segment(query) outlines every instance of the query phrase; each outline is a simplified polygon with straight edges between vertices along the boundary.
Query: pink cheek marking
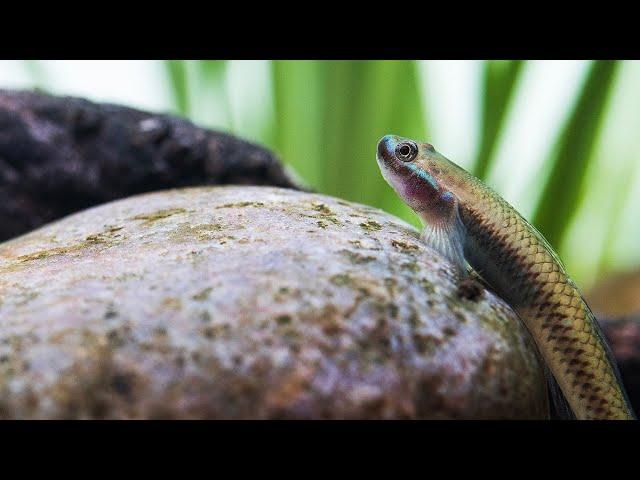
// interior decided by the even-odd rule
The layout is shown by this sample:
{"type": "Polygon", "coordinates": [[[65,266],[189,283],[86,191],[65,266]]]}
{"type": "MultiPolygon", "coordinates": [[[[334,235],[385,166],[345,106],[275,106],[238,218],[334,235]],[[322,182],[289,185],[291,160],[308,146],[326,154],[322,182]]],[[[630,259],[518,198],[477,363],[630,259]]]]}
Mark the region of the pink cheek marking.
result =
{"type": "Polygon", "coordinates": [[[404,191],[403,196],[409,200],[415,206],[428,204],[433,198],[436,192],[431,188],[430,188],[422,181],[416,178],[413,178],[408,181],[404,182],[404,191]]]}

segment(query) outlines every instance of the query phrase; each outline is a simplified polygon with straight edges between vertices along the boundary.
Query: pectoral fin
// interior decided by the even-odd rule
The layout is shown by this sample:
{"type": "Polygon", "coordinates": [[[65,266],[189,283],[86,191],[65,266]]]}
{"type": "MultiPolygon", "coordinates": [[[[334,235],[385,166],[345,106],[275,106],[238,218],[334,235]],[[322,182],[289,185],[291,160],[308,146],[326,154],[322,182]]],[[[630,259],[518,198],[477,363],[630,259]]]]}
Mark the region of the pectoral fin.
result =
{"type": "Polygon", "coordinates": [[[456,203],[451,213],[443,218],[427,219],[420,238],[429,246],[435,250],[452,263],[460,275],[466,276],[468,265],[464,256],[464,241],[466,232],[458,213],[458,208],[456,203]]]}

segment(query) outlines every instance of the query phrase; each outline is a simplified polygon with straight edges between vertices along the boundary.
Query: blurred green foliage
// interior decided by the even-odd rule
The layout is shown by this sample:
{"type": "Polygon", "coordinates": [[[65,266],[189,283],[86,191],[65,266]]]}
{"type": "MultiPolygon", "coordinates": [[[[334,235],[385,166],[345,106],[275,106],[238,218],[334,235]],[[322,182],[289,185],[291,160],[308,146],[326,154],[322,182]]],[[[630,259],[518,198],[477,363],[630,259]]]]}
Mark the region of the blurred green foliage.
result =
{"type": "Polygon", "coordinates": [[[387,187],[372,160],[372,152],[378,140],[388,132],[396,131],[410,137],[421,138],[425,137],[424,115],[422,111],[416,66],[413,62],[390,61],[386,62],[364,61],[282,61],[273,64],[273,83],[275,95],[275,121],[277,137],[274,147],[300,174],[308,183],[322,192],[362,203],[374,205],[398,213],[404,210],[391,190],[387,187]],[[394,96],[389,92],[403,92],[394,96]]]}
{"type": "Polygon", "coordinates": [[[545,183],[541,187],[543,192],[532,222],[540,229],[551,244],[557,248],[561,243],[569,225],[572,215],[577,209],[583,189],[583,181],[591,158],[605,108],[613,84],[613,80],[619,61],[599,61],[592,64],[573,111],[557,140],[557,145],[549,161],[551,173],[545,183]]]}
{"type": "MultiPolygon", "coordinates": [[[[418,226],[418,219],[396,196],[383,180],[375,163],[375,147],[379,138],[388,133],[429,141],[447,155],[432,137],[428,121],[435,122],[430,110],[434,99],[426,94],[429,77],[428,62],[400,61],[283,61],[259,62],[262,90],[247,85],[246,70],[232,72],[242,62],[222,61],[172,61],[158,63],[170,92],[173,110],[205,126],[226,130],[262,144],[276,151],[306,184],[320,192],[379,207],[418,226]],[[239,110],[237,104],[244,101],[252,104],[239,110]]],[[[530,219],[568,262],[569,269],[579,282],[591,283],[596,276],[608,271],[615,260],[620,266],[620,254],[616,253],[621,234],[640,233],[640,228],[630,229],[624,219],[629,218],[630,192],[634,191],[634,178],[639,177],[636,134],[633,125],[625,135],[626,149],[602,148],[602,133],[611,123],[608,115],[610,99],[617,90],[619,72],[624,65],[640,81],[640,68],[630,62],[589,61],[583,77],[553,138],[545,139],[551,147],[532,183],[539,199],[530,219]],[[615,177],[601,181],[594,172],[607,171],[609,153],[622,159],[611,167],[615,177]],[[607,199],[608,211],[596,211],[597,199],[607,199]],[[589,240],[594,228],[604,229],[597,242],[589,240]],[[581,248],[582,242],[593,244],[591,249],[581,248]]],[[[529,92],[522,88],[531,61],[477,61],[478,109],[475,121],[478,133],[473,158],[451,160],[466,164],[480,178],[487,180],[510,122],[519,122],[509,112],[515,98],[527,100],[529,92]]],[[[46,73],[37,62],[24,62],[35,86],[47,88],[46,73]]],[[[629,261],[640,262],[640,247],[625,252],[629,261]]],[[[618,103],[640,106],[640,99],[618,99],[618,103]]],[[[515,154],[508,167],[517,172],[519,159],[515,154]]],[[[635,127],[640,126],[640,112],[631,112],[635,127]]],[[[637,93],[633,80],[625,92],[637,93]]],[[[467,142],[475,135],[465,133],[461,142],[467,142]]],[[[531,141],[537,141],[536,132],[531,132],[531,141]]]]}
{"type": "Polygon", "coordinates": [[[480,144],[473,174],[480,178],[485,179],[488,172],[498,139],[504,123],[506,113],[512,98],[519,75],[525,62],[520,60],[511,61],[486,61],[483,75],[482,114],[481,127],[480,144]]]}

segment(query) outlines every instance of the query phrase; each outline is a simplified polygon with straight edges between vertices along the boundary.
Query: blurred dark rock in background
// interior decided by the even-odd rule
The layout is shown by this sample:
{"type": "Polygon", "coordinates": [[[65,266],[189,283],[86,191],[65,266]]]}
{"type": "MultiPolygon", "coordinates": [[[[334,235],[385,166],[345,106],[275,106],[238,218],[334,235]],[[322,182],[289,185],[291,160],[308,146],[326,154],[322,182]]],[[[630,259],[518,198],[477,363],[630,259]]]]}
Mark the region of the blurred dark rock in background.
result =
{"type": "Polygon", "coordinates": [[[636,414],[640,414],[640,314],[614,319],[600,319],[600,323],[618,363],[623,382],[625,386],[630,400],[636,414]]]}
{"type": "Polygon", "coordinates": [[[20,235],[51,221],[80,210],[106,202],[140,193],[184,186],[230,184],[265,185],[296,188],[274,154],[265,149],[229,135],[200,128],[185,119],[172,116],[155,114],[115,105],[93,103],[83,99],[52,96],[36,92],[0,90],[0,241],[20,235]]]}

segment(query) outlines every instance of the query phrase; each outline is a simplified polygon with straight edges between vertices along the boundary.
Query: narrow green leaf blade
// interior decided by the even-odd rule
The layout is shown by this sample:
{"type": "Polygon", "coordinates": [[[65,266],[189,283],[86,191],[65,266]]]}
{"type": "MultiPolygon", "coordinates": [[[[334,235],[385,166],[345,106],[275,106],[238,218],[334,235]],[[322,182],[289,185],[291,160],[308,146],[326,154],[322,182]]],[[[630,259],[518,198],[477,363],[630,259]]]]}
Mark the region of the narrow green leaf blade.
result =
{"type": "Polygon", "coordinates": [[[496,145],[504,125],[504,121],[525,61],[518,60],[500,61],[486,61],[483,76],[482,112],[480,144],[476,160],[474,164],[474,174],[481,179],[485,179],[491,165],[496,145]]]}
{"type": "Polygon", "coordinates": [[[273,131],[274,143],[273,147],[286,163],[290,164],[309,186],[325,191],[322,181],[322,171],[326,168],[324,154],[325,137],[322,126],[322,104],[324,100],[322,78],[321,61],[273,61],[272,66],[272,80],[275,114],[275,127],[273,131]]]}
{"type": "Polygon", "coordinates": [[[185,116],[189,114],[189,98],[187,84],[187,73],[185,61],[179,60],[166,60],[164,64],[171,88],[175,108],[178,113],[185,116]]]}
{"type": "Polygon", "coordinates": [[[555,249],[560,244],[579,203],[586,172],[598,134],[618,65],[618,61],[595,61],[591,66],[574,108],[558,139],[551,161],[550,175],[544,187],[542,196],[534,217],[533,222],[545,236],[555,249]]]}

